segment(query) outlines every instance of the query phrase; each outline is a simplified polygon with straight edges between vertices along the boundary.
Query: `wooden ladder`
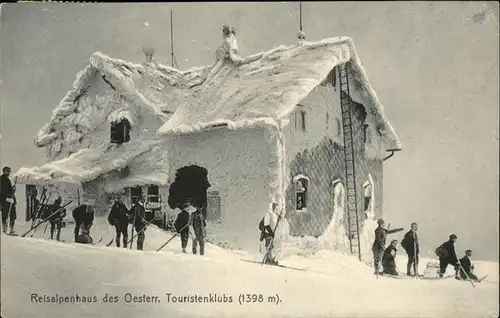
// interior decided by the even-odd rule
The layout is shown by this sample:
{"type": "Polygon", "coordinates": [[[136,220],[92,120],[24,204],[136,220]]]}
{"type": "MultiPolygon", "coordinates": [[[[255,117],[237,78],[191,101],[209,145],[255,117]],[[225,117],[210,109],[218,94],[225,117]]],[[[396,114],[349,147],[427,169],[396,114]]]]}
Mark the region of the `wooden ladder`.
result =
{"type": "Polygon", "coordinates": [[[339,66],[340,101],[341,103],[342,121],[344,146],[346,177],[346,195],[347,203],[348,229],[351,254],[358,254],[359,261],[361,259],[361,255],[359,233],[359,223],[357,201],[357,196],[355,160],[354,156],[355,156],[353,136],[352,119],[352,108],[349,90],[349,82],[347,64],[345,63],[339,66]]]}

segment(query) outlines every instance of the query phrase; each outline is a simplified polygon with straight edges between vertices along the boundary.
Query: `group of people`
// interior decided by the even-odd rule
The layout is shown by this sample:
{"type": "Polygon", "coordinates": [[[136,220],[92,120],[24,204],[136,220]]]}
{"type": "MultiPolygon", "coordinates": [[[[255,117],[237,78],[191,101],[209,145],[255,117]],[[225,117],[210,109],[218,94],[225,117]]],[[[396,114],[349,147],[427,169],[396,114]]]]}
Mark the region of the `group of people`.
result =
{"type": "MultiPolygon", "coordinates": [[[[398,240],[392,240],[388,247],[385,247],[387,235],[402,231],[404,228],[399,228],[390,230],[385,228],[385,221],[382,219],[378,219],[378,226],[375,230],[375,239],[372,248],[374,259],[375,274],[399,275],[396,266],[395,260],[398,244],[398,240]],[[379,271],[381,262],[382,268],[382,272],[379,271]]],[[[458,259],[456,254],[454,245],[457,240],[456,234],[451,234],[448,240],[439,246],[436,250],[436,254],[439,259],[439,277],[442,278],[447,270],[448,264],[454,266],[455,274],[455,279],[470,279],[475,281],[479,281],[477,277],[473,272],[474,268],[471,261],[472,254],[472,250],[466,249],[464,258],[458,259]]],[[[419,251],[419,241],[417,232],[418,226],[415,221],[411,226],[410,230],[405,234],[401,242],[401,246],[405,251],[408,258],[406,270],[407,276],[418,276],[419,251]]]]}
{"type": "Polygon", "coordinates": [[[137,241],[137,250],[143,250],[145,238],[145,233],[148,223],[146,219],[145,199],[142,196],[132,207],[130,211],[119,197],[115,199],[107,219],[109,224],[115,227],[116,232],[115,241],[117,247],[120,247],[120,241],[123,240],[123,248],[127,248],[128,240],[128,225],[131,224],[136,231],[137,241]]]}
{"type": "Polygon", "coordinates": [[[205,245],[206,229],[207,223],[201,209],[194,206],[192,201],[189,197],[183,205],[180,212],[177,216],[177,218],[174,223],[175,230],[180,234],[182,252],[187,253],[186,249],[188,244],[190,230],[190,226],[192,226],[194,234],[192,241],[192,253],[197,255],[197,248],[199,244],[200,251],[199,249],[200,255],[204,255],[205,251],[205,245]]]}

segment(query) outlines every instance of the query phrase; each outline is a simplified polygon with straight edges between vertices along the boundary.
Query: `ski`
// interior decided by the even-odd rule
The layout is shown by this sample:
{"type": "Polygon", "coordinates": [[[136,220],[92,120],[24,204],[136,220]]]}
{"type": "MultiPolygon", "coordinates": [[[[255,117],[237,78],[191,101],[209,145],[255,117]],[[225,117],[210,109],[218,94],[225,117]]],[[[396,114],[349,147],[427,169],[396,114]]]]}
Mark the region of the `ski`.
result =
{"type": "MultiPolygon", "coordinates": [[[[301,268],[286,266],[287,265],[277,264],[270,264],[264,263],[264,265],[279,267],[293,270],[302,271],[306,271],[310,268],[308,267],[301,268]]],[[[260,261],[256,261],[250,260],[241,259],[241,261],[258,264],[262,264],[260,261]]]]}
{"type": "Polygon", "coordinates": [[[21,235],[20,236],[20,237],[24,237],[34,231],[41,225],[45,223],[50,220],[50,219],[60,211],[62,210],[67,206],[73,202],[71,201],[69,201],[51,214],[46,218],[40,221],[36,226],[32,228],[28,231],[21,235]]]}
{"type": "Polygon", "coordinates": [[[99,243],[103,240],[103,237],[100,237],[98,240],[90,244],[95,245],[99,243]]]}
{"type": "MultiPolygon", "coordinates": [[[[470,279],[470,280],[473,280],[471,281],[479,283],[481,282],[489,275],[486,275],[482,277],[477,279],[477,280],[470,279]]],[[[468,281],[469,279],[464,279],[460,279],[460,281],[468,281]]]]}
{"type": "Polygon", "coordinates": [[[115,239],[115,237],[113,237],[107,245],[106,243],[106,247],[107,247],[111,246],[115,239]]]}

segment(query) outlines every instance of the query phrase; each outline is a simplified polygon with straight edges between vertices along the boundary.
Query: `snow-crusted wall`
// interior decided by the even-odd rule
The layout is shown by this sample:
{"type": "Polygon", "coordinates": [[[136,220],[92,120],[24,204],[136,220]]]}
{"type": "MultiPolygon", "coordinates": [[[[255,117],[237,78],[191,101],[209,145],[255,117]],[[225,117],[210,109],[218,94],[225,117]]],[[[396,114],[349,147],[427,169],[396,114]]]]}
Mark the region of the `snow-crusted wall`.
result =
{"type": "Polygon", "coordinates": [[[258,223],[267,210],[270,203],[270,198],[272,171],[276,170],[276,142],[272,139],[268,130],[263,128],[241,129],[235,131],[224,128],[218,128],[194,134],[171,137],[172,145],[170,156],[171,180],[174,180],[176,171],[183,166],[198,165],[208,170],[208,178],[213,188],[219,191],[221,199],[221,223],[218,229],[207,229],[218,242],[231,248],[237,248],[256,251],[259,245],[259,236],[258,223]]]}
{"type": "MultiPolygon", "coordinates": [[[[345,187],[345,167],[343,143],[339,88],[337,79],[337,89],[330,85],[316,87],[307,98],[302,101],[295,111],[306,111],[306,131],[302,131],[300,124],[296,129],[295,122],[297,117],[292,113],[290,123],[286,128],[287,144],[287,170],[289,183],[287,190],[287,216],[290,226],[290,234],[296,236],[312,236],[315,246],[319,245],[314,238],[324,234],[333,217],[334,193],[333,181],[339,179],[345,187]],[[307,176],[310,180],[309,187],[307,212],[295,212],[295,194],[292,179],[299,174],[307,176]]],[[[383,197],[382,160],[373,158],[373,152],[376,147],[379,136],[364,106],[358,103],[353,103],[353,123],[356,175],[357,197],[360,225],[360,231],[365,237],[361,238],[362,251],[372,249],[363,242],[372,241],[372,234],[368,228],[363,229],[364,219],[364,199],[363,184],[372,177],[374,196],[373,215],[369,216],[373,219],[382,216],[383,197]],[[365,144],[365,124],[368,130],[365,144]]],[[[356,83],[351,82],[354,101],[362,99],[356,91],[356,83]]],[[[343,221],[347,231],[347,214],[343,221]]],[[[329,244],[319,244],[325,247],[329,244]]],[[[339,245],[333,243],[329,246],[339,245]]]]}

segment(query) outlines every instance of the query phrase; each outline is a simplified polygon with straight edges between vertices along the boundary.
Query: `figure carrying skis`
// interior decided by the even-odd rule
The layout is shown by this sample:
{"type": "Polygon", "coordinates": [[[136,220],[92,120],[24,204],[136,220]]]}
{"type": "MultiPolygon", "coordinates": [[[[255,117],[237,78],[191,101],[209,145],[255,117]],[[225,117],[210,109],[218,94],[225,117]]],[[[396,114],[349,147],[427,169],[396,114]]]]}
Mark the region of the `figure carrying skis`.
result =
{"type": "Polygon", "coordinates": [[[274,231],[276,227],[278,221],[278,217],[275,211],[278,205],[273,202],[268,210],[264,216],[261,220],[259,224],[259,228],[261,232],[260,241],[265,241],[266,253],[264,262],[267,264],[275,265],[279,264],[277,259],[274,254],[274,241],[275,235],[274,231]]]}
{"type": "Polygon", "coordinates": [[[62,227],[62,223],[63,219],[66,215],[66,209],[62,208],[61,205],[62,201],[61,197],[58,197],[50,207],[49,211],[49,215],[53,215],[49,218],[50,228],[50,239],[54,240],[54,232],[56,235],[56,240],[60,242],[60,235],[62,227]]]}

